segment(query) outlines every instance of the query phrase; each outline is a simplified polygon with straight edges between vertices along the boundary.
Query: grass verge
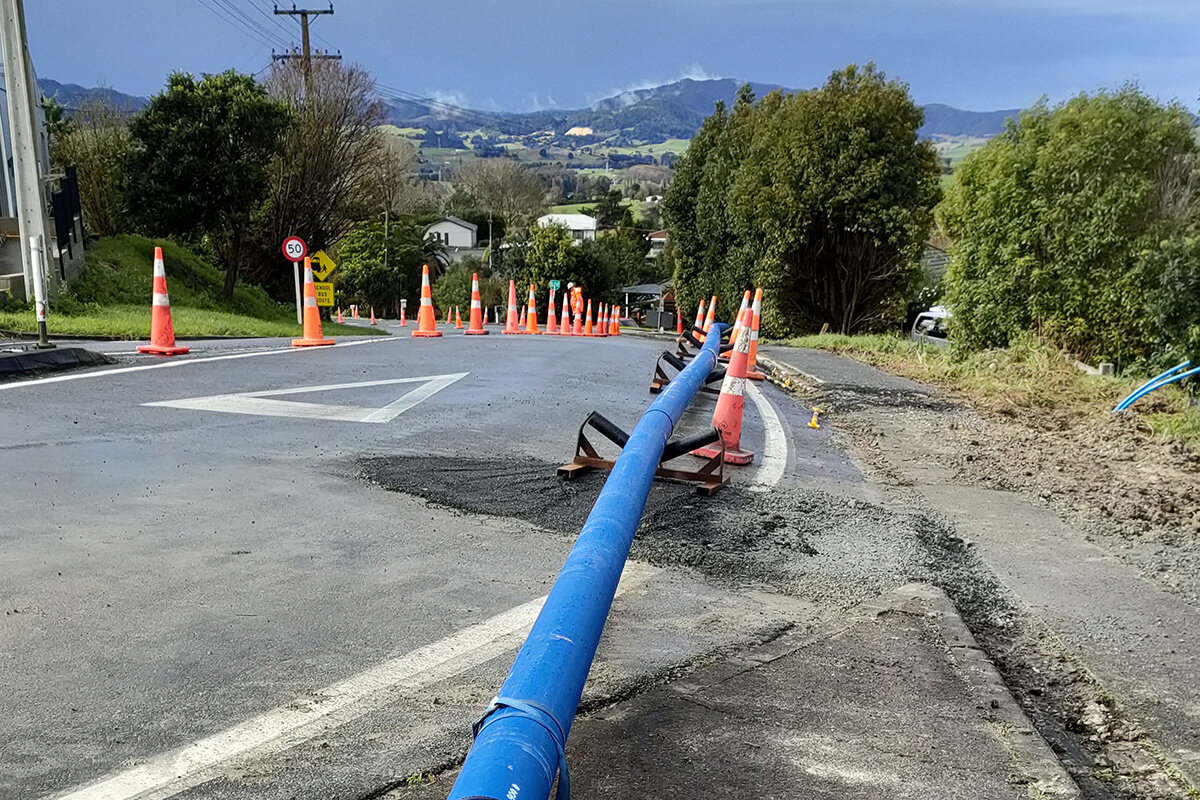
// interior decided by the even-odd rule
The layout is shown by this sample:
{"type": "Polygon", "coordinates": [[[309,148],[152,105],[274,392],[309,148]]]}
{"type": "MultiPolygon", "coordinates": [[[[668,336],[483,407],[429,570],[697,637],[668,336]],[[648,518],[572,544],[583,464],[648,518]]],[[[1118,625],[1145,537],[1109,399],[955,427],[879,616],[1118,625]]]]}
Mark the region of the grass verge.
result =
{"type": "MultiPolygon", "coordinates": [[[[123,339],[148,339],[150,331],[150,307],[154,246],[162,246],[176,336],[189,337],[227,336],[246,337],[300,337],[302,328],[295,322],[295,306],[276,302],[260,287],[243,284],[236,287],[231,300],[220,296],[224,274],[206,260],[174,242],[129,235],[121,235],[102,239],[88,247],[85,266],[70,288],[69,293],[52,304],[48,320],[50,334],[62,336],[90,336],[123,339]]],[[[37,329],[35,315],[31,309],[0,311],[0,330],[34,333],[37,329]]],[[[326,334],[349,335],[379,334],[383,331],[325,323],[326,334]]]]}
{"type": "MultiPolygon", "coordinates": [[[[49,314],[48,329],[52,336],[81,336],[131,340],[148,339],[150,334],[150,309],[148,302],[143,305],[88,306],[78,307],[69,314],[49,314]]],[[[173,302],[172,319],[176,335],[182,337],[300,337],[302,328],[295,321],[265,320],[227,312],[176,306],[173,302]]],[[[35,313],[28,311],[0,312],[0,330],[31,334],[37,331],[35,313]]],[[[326,323],[322,324],[325,335],[369,335],[383,333],[375,329],[326,323]]]]}
{"type": "MultiPolygon", "coordinates": [[[[792,346],[826,350],[851,357],[891,373],[951,391],[984,408],[1013,416],[1039,411],[1079,418],[1109,413],[1120,400],[1144,381],[1143,376],[1101,377],[1083,373],[1058,353],[1029,337],[1021,339],[1005,350],[989,350],[961,356],[946,348],[920,345],[897,335],[844,335],[826,334],[792,338],[780,343],[792,346]]],[[[1200,409],[1192,406],[1186,392],[1172,385],[1139,400],[1134,409],[1154,432],[1196,445],[1200,443],[1200,409]]]]}

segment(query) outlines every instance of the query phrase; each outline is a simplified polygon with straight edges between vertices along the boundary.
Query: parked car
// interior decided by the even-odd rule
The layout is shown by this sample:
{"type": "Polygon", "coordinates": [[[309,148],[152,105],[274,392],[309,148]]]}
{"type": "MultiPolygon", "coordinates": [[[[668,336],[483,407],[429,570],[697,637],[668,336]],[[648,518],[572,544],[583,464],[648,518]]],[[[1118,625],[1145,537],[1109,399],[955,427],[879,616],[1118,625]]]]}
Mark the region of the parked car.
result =
{"type": "Polygon", "coordinates": [[[918,314],[910,333],[911,340],[918,343],[940,346],[949,346],[948,333],[948,326],[951,315],[947,309],[941,306],[936,306],[918,314]]]}

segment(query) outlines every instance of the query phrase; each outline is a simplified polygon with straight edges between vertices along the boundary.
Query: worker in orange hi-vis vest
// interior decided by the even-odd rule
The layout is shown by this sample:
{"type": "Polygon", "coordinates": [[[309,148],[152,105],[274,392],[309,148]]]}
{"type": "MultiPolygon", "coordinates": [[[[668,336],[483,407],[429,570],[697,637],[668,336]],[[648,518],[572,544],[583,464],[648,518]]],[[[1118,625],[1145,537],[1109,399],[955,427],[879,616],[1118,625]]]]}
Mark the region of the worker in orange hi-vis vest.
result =
{"type": "Polygon", "coordinates": [[[584,301],[582,287],[569,282],[568,287],[568,294],[574,323],[572,332],[576,335],[582,335],[582,316],[584,309],[584,301]]]}

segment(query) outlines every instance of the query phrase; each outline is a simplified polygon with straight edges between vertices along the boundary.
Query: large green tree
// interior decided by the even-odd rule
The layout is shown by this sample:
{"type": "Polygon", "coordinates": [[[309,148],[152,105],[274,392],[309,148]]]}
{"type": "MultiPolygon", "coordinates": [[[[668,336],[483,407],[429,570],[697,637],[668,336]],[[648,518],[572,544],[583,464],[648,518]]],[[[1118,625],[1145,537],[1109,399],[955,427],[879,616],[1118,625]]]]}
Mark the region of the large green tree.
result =
{"type": "Polygon", "coordinates": [[[252,217],[266,197],[267,169],[278,150],[290,117],[286,106],[271,99],[252,77],[232,70],[199,79],[179,71],[169,77],[166,91],[154,96],[148,106],[136,115],[130,124],[131,147],[126,178],[126,197],[132,220],[150,234],[204,238],[226,269],[222,296],[231,297],[246,256],[252,217]]]}
{"type": "MultiPolygon", "coordinates": [[[[954,245],[947,277],[948,301],[954,312],[954,339],[963,347],[1005,346],[1013,335],[1029,329],[1081,356],[1128,360],[1151,356],[1165,329],[1154,321],[1177,320],[1197,310],[1194,301],[1185,312],[1164,305],[1182,300],[1168,287],[1187,284],[1196,248],[1173,240],[1195,228],[1196,148],[1190,114],[1179,104],[1162,105],[1130,85],[1114,92],[1080,95],[1052,108],[1042,101],[1010,122],[1005,132],[965,159],[956,172],[956,182],[938,213],[954,245]]],[[[1176,322],[1168,326],[1186,339],[1186,327],[1176,322]]]]}
{"type": "Polygon", "coordinates": [[[422,266],[427,263],[431,268],[432,278],[436,278],[446,259],[444,248],[437,242],[424,236],[423,227],[409,220],[386,225],[380,220],[369,220],[353,224],[345,235],[338,250],[339,271],[333,274],[336,288],[344,302],[373,306],[381,312],[386,309],[399,313],[400,299],[408,299],[410,308],[415,308],[420,291],[422,266]]]}
{"type": "Polygon", "coordinates": [[[902,315],[904,299],[919,274],[919,255],[932,223],[932,210],[939,197],[939,167],[932,145],[917,138],[924,113],[911,99],[906,86],[870,66],[841,69],[818,89],[786,96],[776,91],[757,101],[744,87],[730,112],[718,106],[678,165],[662,207],[670,232],[677,301],[687,310],[710,292],[721,296],[721,317],[731,318],[745,289],[757,284],[765,288],[763,326],[774,335],[828,327],[844,333],[883,328],[902,315]]]}

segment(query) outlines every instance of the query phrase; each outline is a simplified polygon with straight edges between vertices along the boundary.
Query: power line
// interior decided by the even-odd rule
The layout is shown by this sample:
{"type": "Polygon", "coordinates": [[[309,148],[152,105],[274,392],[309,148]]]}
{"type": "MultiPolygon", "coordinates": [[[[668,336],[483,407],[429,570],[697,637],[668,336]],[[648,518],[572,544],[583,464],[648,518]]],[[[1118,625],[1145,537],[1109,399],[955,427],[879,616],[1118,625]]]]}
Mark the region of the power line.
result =
{"type": "Polygon", "coordinates": [[[231,0],[215,0],[227,9],[246,25],[253,28],[272,41],[277,41],[283,44],[287,44],[287,39],[280,39],[279,34],[269,29],[256,19],[251,17],[231,0]]]}
{"type": "Polygon", "coordinates": [[[279,46],[279,42],[272,41],[268,34],[257,26],[229,12],[226,7],[213,4],[220,0],[198,0],[202,5],[227,23],[232,25],[264,46],[270,48],[279,46]]]}

